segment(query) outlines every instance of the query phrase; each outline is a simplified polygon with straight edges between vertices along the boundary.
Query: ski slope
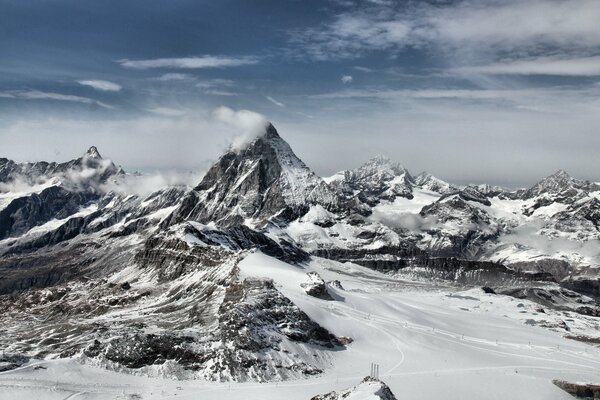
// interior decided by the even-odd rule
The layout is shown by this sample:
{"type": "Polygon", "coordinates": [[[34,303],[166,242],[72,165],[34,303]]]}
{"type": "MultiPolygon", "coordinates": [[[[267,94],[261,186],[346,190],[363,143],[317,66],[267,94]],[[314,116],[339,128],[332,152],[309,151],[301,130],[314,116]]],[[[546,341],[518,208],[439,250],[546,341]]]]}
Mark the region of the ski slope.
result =
{"type": "MultiPolygon", "coordinates": [[[[316,321],[336,335],[355,339],[346,349],[333,352],[331,363],[320,376],[294,381],[262,383],[221,383],[150,378],[116,373],[85,364],[85,360],[65,359],[34,362],[16,370],[0,373],[0,399],[216,399],[223,400],[244,399],[309,399],[314,395],[347,388],[358,384],[368,373],[372,362],[379,364],[380,376],[399,399],[524,399],[528,400],[571,399],[569,395],[552,384],[553,378],[574,381],[597,381],[600,377],[600,348],[563,338],[561,334],[539,326],[533,326],[532,321],[557,321],[566,316],[549,310],[542,314],[535,311],[540,307],[527,301],[485,294],[479,289],[460,291],[454,288],[401,281],[362,267],[317,258],[303,267],[293,266],[256,252],[248,255],[239,265],[239,278],[262,277],[273,279],[278,289],[316,321]],[[316,271],[325,281],[339,280],[344,289],[329,288],[335,302],[309,297],[300,286],[309,271],[316,271]]],[[[568,323],[580,331],[588,329],[591,335],[598,333],[598,319],[589,318],[580,320],[574,319],[568,323]]]]}

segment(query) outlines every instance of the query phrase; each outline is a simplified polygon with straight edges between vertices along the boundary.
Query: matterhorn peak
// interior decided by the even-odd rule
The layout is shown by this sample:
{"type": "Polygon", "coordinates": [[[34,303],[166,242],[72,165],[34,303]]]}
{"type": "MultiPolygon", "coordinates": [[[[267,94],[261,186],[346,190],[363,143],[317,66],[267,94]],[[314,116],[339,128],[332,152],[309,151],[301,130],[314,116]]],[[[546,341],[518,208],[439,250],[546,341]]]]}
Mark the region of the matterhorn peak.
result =
{"type": "Polygon", "coordinates": [[[93,159],[102,159],[102,157],[98,150],[96,146],[91,146],[86,152],[84,155],[84,158],[93,159]]]}
{"type": "Polygon", "coordinates": [[[336,194],[297,157],[287,142],[281,138],[273,125],[268,123],[261,134],[237,148],[232,147],[209,169],[202,180],[174,214],[169,222],[177,223],[183,220],[191,220],[203,223],[214,222],[219,226],[233,226],[250,219],[258,221],[265,220],[277,214],[300,216],[307,212],[310,205],[319,204],[328,207],[337,203],[336,194]]]}

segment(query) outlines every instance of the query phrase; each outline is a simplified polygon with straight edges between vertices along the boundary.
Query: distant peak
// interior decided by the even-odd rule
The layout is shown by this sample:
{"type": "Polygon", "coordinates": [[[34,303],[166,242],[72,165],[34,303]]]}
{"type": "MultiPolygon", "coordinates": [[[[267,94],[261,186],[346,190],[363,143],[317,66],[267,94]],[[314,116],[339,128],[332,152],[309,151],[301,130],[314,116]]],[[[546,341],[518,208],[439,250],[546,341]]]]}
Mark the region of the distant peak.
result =
{"type": "Polygon", "coordinates": [[[358,169],[360,169],[386,171],[391,174],[398,175],[407,172],[405,168],[399,163],[394,161],[388,157],[383,155],[377,155],[369,160],[358,169]]]}
{"type": "Polygon", "coordinates": [[[102,157],[99,152],[96,146],[91,146],[86,152],[83,157],[97,159],[102,159],[102,157]]]}
{"type": "Polygon", "coordinates": [[[559,178],[570,178],[570,175],[565,171],[561,169],[559,170],[550,176],[550,177],[559,178]]]}

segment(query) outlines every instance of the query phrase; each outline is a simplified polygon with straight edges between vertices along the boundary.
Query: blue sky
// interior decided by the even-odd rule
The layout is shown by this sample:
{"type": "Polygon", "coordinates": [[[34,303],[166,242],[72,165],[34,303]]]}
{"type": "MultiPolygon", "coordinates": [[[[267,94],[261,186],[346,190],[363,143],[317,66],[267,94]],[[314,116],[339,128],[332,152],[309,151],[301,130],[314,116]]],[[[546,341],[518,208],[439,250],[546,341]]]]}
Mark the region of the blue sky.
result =
{"type": "Polygon", "coordinates": [[[458,1],[323,0],[233,1],[10,1],[0,0],[0,155],[18,160],[69,159],[94,144],[106,155],[130,169],[202,169],[222,152],[237,132],[212,118],[212,111],[219,106],[256,111],[271,120],[296,151],[318,174],[327,175],[341,169],[353,168],[376,154],[386,154],[416,173],[426,170],[450,181],[528,184],[561,168],[580,178],[598,180],[600,139],[600,2],[594,0],[458,1]]]}

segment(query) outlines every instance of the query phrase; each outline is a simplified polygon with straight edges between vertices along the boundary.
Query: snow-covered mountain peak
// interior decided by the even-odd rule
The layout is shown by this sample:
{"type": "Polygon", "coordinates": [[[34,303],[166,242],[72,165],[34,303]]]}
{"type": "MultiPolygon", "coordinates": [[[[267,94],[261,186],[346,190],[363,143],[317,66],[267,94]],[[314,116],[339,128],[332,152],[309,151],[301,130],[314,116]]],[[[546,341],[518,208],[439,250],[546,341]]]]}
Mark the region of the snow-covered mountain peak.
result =
{"type": "Polygon", "coordinates": [[[438,178],[427,172],[423,172],[415,178],[415,183],[422,188],[425,189],[442,194],[446,194],[453,191],[457,191],[457,188],[450,184],[438,178]]]}
{"type": "Polygon", "coordinates": [[[377,155],[369,160],[361,166],[356,170],[366,175],[372,175],[376,174],[382,177],[391,177],[398,176],[403,174],[407,174],[408,172],[401,164],[392,160],[386,156],[381,155],[377,155]]]}
{"type": "Polygon", "coordinates": [[[96,159],[100,160],[103,158],[102,157],[98,150],[96,146],[91,146],[86,152],[83,157],[85,158],[92,159],[96,159]]]}
{"type": "Polygon", "coordinates": [[[175,221],[192,219],[199,222],[212,221],[224,226],[228,226],[243,223],[249,219],[260,220],[267,219],[277,214],[289,212],[296,216],[303,215],[311,204],[320,204],[326,207],[337,203],[337,196],[325,182],[307,167],[305,163],[297,157],[287,142],[281,138],[273,125],[269,124],[264,135],[257,137],[245,147],[229,150],[211,167],[202,180],[175,214],[175,221]]]}
{"type": "Polygon", "coordinates": [[[414,179],[406,169],[402,165],[383,156],[378,156],[371,159],[356,169],[343,171],[328,179],[329,184],[336,190],[348,198],[356,197],[362,202],[371,205],[377,204],[382,200],[394,200],[397,196],[404,197],[409,199],[413,198],[412,189],[416,184],[414,179]]]}
{"type": "Polygon", "coordinates": [[[543,179],[537,183],[525,193],[525,198],[529,198],[537,196],[541,194],[557,194],[566,190],[573,189],[573,188],[580,189],[585,186],[585,182],[572,178],[568,173],[563,170],[559,170],[553,174],[543,179]]]}

